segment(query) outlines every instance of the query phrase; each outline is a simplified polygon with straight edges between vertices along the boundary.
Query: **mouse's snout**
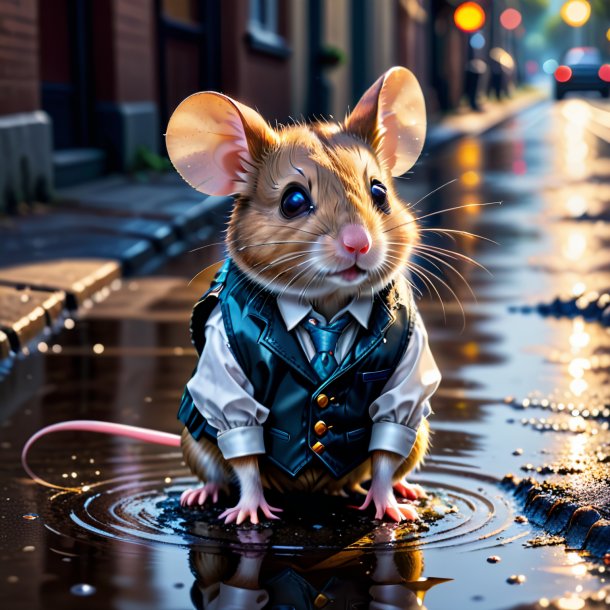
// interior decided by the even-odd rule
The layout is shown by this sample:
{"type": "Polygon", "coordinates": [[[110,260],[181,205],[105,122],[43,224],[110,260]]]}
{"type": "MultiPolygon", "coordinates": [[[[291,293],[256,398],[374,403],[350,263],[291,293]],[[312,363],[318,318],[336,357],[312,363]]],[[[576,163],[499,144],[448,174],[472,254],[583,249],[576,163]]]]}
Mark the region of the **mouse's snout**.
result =
{"type": "Polygon", "coordinates": [[[343,227],[339,233],[338,240],[343,249],[350,254],[365,254],[371,249],[372,241],[370,234],[366,228],[358,224],[350,224],[343,227]]]}

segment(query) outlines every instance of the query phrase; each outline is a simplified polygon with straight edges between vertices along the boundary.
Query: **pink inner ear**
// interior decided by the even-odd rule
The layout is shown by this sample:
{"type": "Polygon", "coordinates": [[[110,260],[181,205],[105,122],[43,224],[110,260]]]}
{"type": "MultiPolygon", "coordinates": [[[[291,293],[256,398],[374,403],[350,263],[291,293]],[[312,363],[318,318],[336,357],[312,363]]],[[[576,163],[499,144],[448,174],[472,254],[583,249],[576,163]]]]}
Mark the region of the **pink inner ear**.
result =
{"type": "Polygon", "coordinates": [[[406,69],[394,69],[389,72],[384,82],[380,93],[378,105],[378,124],[380,128],[381,139],[378,149],[378,153],[383,161],[394,176],[402,175],[413,166],[420,154],[424,144],[426,129],[426,120],[425,103],[421,89],[414,75],[406,69]]]}
{"type": "Polygon", "coordinates": [[[238,191],[238,182],[243,174],[245,167],[251,160],[242,120],[234,102],[220,94],[208,93],[202,93],[191,96],[182,102],[171,117],[167,132],[166,140],[168,152],[175,167],[189,184],[201,192],[213,195],[231,195],[238,191]]]}

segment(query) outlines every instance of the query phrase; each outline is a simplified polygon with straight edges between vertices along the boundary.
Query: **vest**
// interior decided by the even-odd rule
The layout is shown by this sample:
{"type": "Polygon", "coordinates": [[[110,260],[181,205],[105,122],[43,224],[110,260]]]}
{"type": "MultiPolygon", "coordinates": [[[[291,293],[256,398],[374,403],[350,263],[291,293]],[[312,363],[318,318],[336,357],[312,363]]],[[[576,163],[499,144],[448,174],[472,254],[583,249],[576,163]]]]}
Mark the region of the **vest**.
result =
{"type": "MultiPolygon", "coordinates": [[[[232,352],[254,389],[254,398],[269,409],[269,415],[263,427],[266,453],[264,457],[292,477],[296,477],[312,462],[325,467],[333,477],[340,479],[367,459],[372,423],[368,408],[379,396],[407,348],[415,320],[414,305],[410,296],[407,303],[401,302],[395,286],[391,284],[375,296],[368,329],[361,328],[350,351],[332,375],[322,383],[301,348],[295,331],[287,331],[273,295],[247,279],[229,258],[217,273],[210,288],[195,306],[191,319],[191,339],[200,355],[205,343],[205,323],[215,306],[220,303],[223,321],[232,352]]],[[[206,437],[215,442],[218,433],[195,406],[186,387],[177,416],[196,440],[206,437]]]]}

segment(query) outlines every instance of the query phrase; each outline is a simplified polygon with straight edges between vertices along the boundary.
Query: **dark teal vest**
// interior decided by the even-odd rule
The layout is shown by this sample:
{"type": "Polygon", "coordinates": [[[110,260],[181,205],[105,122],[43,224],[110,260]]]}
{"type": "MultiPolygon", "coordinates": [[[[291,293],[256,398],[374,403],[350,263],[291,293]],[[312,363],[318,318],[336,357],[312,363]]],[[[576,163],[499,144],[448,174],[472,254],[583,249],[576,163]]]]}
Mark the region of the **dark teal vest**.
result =
{"type": "MultiPolygon", "coordinates": [[[[322,383],[305,356],[294,331],[288,332],[276,304],[274,296],[248,280],[230,259],[216,275],[211,287],[195,306],[191,320],[191,337],[200,355],[205,342],[204,326],[212,310],[220,302],[223,320],[232,352],[254,388],[254,398],[270,410],[264,429],[266,458],[294,478],[310,463],[323,464],[335,478],[341,478],[367,459],[372,423],[368,410],[371,403],[378,398],[406,350],[412,331],[415,316],[412,301],[401,303],[393,284],[375,296],[368,329],[361,328],[352,349],[330,378],[322,383]]],[[[189,392],[185,388],[178,416],[197,441],[203,436],[215,441],[218,432],[205,419],[194,405],[189,392]]]]}

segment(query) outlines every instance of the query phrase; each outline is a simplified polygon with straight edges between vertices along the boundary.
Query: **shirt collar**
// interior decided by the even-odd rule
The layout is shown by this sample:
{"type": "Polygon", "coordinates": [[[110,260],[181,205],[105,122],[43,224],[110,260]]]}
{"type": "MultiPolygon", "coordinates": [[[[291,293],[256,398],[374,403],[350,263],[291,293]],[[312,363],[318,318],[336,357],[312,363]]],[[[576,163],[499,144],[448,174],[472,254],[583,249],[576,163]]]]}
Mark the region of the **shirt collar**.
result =
{"type": "MultiPolygon", "coordinates": [[[[310,312],[314,311],[310,303],[300,300],[295,295],[283,294],[277,300],[278,308],[288,331],[293,330],[310,312]]],[[[347,312],[364,328],[368,328],[369,321],[373,306],[373,298],[369,295],[361,295],[360,297],[352,299],[349,303],[334,316],[333,320],[347,312]]]]}

